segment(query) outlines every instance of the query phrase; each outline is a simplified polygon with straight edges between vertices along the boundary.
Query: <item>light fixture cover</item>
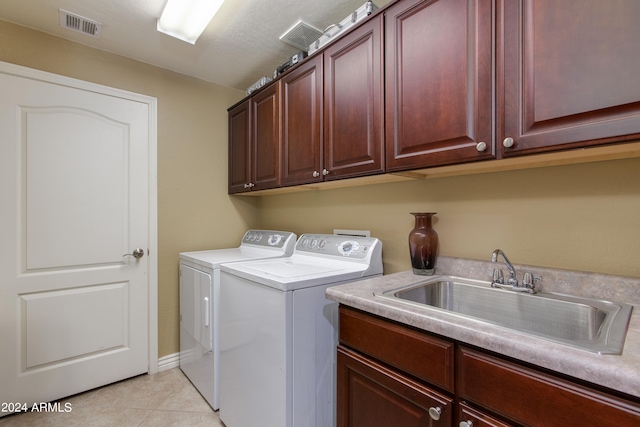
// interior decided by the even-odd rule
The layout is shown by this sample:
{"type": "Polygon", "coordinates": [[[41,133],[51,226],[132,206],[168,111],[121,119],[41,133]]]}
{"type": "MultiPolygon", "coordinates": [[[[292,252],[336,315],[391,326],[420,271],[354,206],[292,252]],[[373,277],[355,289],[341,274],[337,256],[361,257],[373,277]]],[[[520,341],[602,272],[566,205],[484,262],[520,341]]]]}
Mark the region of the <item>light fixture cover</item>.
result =
{"type": "Polygon", "coordinates": [[[157,23],[157,30],[168,35],[189,43],[194,44],[207,26],[224,1],[225,0],[168,0],[162,14],[157,23]]]}

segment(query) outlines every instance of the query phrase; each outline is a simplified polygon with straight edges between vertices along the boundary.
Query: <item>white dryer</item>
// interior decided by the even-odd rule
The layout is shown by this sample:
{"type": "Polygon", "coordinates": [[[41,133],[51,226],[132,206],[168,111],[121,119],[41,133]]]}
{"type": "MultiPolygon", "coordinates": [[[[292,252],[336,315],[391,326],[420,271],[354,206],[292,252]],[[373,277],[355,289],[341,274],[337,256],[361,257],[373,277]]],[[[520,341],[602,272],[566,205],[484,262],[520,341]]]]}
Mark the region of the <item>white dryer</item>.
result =
{"type": "Polygon", "coordinates": [[[221,298],[224,302],[220,316],[221,383],[220,418],[227,427],[329,427],[335,425],[335,402],[336,350],[338,335],[338,304],[325,298],[326,287],[382,274],[382,243],[374,238],[330,235],[304,235],[300,236],[291,257],[272,260],[222,264],[221,269],[221,298]]]}
{"type": "Polygon", "coordinates": [[[219,335],[218,331],[220,304],[220,263],[286,257],[292,254],[296,241],[296,235],[290,232],[263,230],[248,230],[243,237],[240,246],[235,248],[180,253],[180,368],[208,402],[215,411],[219,408],[219,335]]]}

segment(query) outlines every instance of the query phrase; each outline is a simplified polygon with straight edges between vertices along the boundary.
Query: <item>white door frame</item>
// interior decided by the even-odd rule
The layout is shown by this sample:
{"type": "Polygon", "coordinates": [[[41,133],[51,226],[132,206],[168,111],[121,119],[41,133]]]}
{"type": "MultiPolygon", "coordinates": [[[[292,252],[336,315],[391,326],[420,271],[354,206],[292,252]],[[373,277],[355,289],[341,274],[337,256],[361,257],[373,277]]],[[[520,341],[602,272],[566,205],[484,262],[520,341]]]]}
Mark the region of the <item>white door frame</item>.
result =
{"type": "Polygon", "coordinates": [[[152,97],[50,73],[0,61],[0,73],[56,84],[135,101],[148,105],[149,117],[148,141],[149,165],[149,205],[148,209],[149,215],[148,221],[149,225],[148,258],[148,352],[149,357],[148,366],[149,375],[158,372],[158,247],[157,214],[157,99],[152,97]]]}

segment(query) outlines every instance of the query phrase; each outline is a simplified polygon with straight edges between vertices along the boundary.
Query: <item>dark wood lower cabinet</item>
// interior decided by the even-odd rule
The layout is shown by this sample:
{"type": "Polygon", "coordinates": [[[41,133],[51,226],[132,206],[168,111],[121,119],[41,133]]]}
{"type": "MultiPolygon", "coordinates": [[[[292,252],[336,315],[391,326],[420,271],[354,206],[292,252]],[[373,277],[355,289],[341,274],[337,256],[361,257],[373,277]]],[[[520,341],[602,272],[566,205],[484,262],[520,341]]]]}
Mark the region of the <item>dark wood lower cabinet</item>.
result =
{"type": "Polygon", "coordinates": [[[403,427],[452,426],[452,399],[372,360],[345,348],[339,347],[337,359],[338,384],[337,427],[353,427],[394,426],[403,427]]]}
{"type": "Polygon", "coordinates": [[[594,427],[615,427],[640,426],[640,398],[611,393],[501,357],[471,348],[462,343],[425,332],[357,310],[340,306],[340,344],[337,350],[337,427],[411,427],[415,426],[496,427],[562,427],[574,425],[594,427]],[[418,365],[437,367],[438,369],[416,369],[418,365]],[[455,376],[455,385],[444,379],[455,376]]]}
{"type": "Polygon", "coordinates": [[[513,424],[509,424],[499,420],[462,402],[457,405],[457,418],[459,421],[458,427],[509,427],[516,426],[513,424]]]}
{"type": "Polygon", "coordinates": [[[524,425],[547,427],[559,427],[573,425],[577,423],[591,427],[624,426],[640,426],[640,405],[542,372],[471,349],[459,346],[456,363],[456,393],[460,398],[497,413],[524,425]]]}

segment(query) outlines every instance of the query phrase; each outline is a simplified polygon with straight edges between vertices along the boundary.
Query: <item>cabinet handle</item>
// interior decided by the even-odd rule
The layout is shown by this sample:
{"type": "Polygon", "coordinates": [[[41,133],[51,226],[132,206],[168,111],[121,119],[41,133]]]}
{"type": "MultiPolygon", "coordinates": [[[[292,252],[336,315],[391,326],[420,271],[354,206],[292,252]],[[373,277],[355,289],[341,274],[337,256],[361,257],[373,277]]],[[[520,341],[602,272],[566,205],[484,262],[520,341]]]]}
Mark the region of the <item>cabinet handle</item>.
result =
{"type": "Polygon", "coordinates": [[[506,148],[510,148],[514,145],[514,141],[513,138],[509,137],[508,137],[503,140],[503,146],[506,148]]]}
{"type": "Polygon", "coordinates": [[[459,423],[459,427],[473,427],[473,424],[471,420],[466,420],[468,421],[462,421],[459,423]]]}
{"type": "Polygon", "coordinates": [[[314,176],[312,177],[319,177],[320,175],[320,173],[316,171],[314,171],[312,175],[314,176]]]}
{"type": "Polygon", "coordinates": [[[484,142],[479,142],[478,144],[477,142],[476,148],[478,152],[482,152],[486,150],[487,148],[487,144],[484,142]]]}
{"type": "Polygon", "coordinates": [[[244,188],[247,189],[249,189],[255,186],[255,184],[251,183],[246,183],[245,185],[244,183],[244,188]]]}
{"type": "Polygon", "coordinates": [[[322,175],[325,176],[329,174],[329,171],[327,169],[323,169],[322,175]]]}
{"type": "Polygon", "coordinates": [[[443,410],[439,407],[430,407],[428,411],[429,415],[434,421],[438,421],[440,418],[442,411],[443,410]]]}

